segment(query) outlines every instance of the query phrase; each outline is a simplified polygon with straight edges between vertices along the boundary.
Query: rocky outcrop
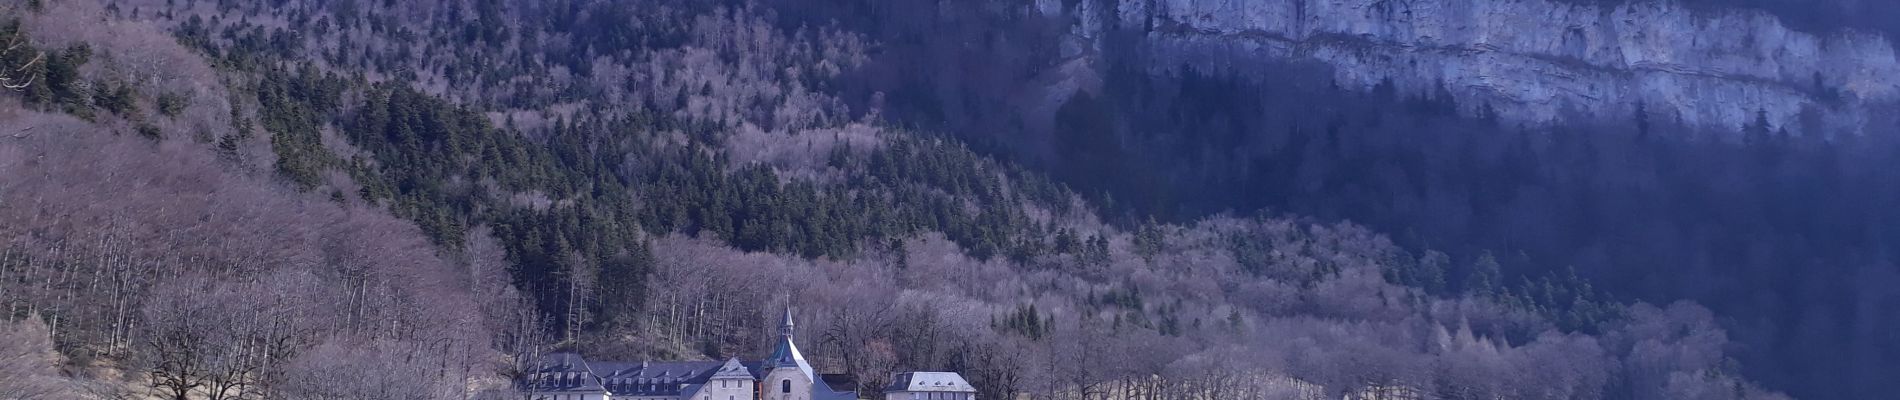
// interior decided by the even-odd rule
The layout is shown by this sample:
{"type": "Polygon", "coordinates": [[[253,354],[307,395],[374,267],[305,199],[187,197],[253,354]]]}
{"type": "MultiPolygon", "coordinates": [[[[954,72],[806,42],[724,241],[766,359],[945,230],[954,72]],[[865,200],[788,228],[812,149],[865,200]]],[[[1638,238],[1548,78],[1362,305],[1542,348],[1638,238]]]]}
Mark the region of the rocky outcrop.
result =
{"type": "Polygon", "coordinates": [[[1774,17],[1761,12],[1695,10],[1664,1],[1614,6],[1591,6],[1544,0],[1093,0],[1067,10],[1081,17],[1076,30],[1083,37],[1102,37],[1110,28],[1137,32],[1156,61],[1152,67],[1161,72],[1184,65],[1197,68],[1230,69],[1263,59],[1305,59],[1329,64],[1341,86],[1369,88],[1389,78],[1403,90],[1422,91],[1444,87],[1468,111],[1489,103],[1503,118],[1534,123],[1555,121],[1566,116],[1627,117],[1641,104],[1656,118],[1673,118],[1688,125],[1736,129],[1764,114],[1771,124],[1797,132],[1861,132],[1872,104],[1884,104],[1900,90],[1900,66],[1892,44],[1881,36],[1853,32],[1818,34],[1787,29],[1774,17]]]}

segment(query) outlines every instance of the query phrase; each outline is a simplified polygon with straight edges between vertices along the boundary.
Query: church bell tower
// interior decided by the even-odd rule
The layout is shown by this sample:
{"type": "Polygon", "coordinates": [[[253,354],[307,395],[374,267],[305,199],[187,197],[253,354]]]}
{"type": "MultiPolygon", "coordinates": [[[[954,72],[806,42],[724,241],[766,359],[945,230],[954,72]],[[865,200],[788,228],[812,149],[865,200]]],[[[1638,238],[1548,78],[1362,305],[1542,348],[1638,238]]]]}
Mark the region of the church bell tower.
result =
{"type": "Polygon", "coordinates": [[[795,325],[791,310],[788,306],[784,313],[779,331],[780,337],[771,355],[763,361],[763,365],[768,371],[761,385],[764,400],[813,400],[813,387],[817,377],[809,363],[795,346],[795,325]]]}

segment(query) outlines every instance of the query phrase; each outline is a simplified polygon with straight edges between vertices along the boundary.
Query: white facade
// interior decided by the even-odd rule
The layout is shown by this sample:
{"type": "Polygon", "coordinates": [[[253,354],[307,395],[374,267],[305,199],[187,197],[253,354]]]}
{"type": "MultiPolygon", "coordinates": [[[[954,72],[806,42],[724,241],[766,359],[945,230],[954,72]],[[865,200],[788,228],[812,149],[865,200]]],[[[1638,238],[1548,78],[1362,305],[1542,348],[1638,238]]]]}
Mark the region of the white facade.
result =
{"type": "Polygon", "coordinates": [[[735,358],[727,362],[708,382],[698,388],[697,392],[689,400],[747,400],[754,399],[756,382],[753,378],[752,373],[735,358]]]}
{"type": "Polygon", "coordinates": [[[762,382],[766,390],[763,396],[763,400],[812,400],[812,384],[810,376],[798,369],[786,368],[778,368],[771,371],[762,382]]]}
{"type": "Polygon", "coordinates": [[[884,400],[975,400],[975,393],[932,392],[894,392],[885,394],[884,400]]]}
{"type": "Polygon", "coordinates": [[[894,375],[890,385],[885,390],[883,400],[976,400],[976,389],[959,374],[952,372],[908,372],[894,375]]]}
{"type": "Polygon", "coordinates": [[[739,380],[737,381],[720,381],[709,384],[690,400],[744,400],[753,399],[755,382],[751,380],[739,380]]]}

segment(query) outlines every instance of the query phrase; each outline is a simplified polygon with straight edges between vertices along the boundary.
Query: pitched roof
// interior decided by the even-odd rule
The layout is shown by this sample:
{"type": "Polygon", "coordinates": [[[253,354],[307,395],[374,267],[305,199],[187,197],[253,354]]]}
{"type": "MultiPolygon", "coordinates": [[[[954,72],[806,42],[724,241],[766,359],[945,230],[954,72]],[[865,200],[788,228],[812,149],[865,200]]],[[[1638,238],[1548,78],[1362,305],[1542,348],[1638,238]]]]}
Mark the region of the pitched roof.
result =
{"type": "Polygon", "coordinates": [[[831,388],[829,384],[823,380],[814,380],[812,388],[812,400],[858,400],[857,391],[837,391],[831,388]]]}
{"type": "Polygon", "coordinates": [[[792,310],[788,307],[784,312],[780,331],[781,337],[771,354],[762,361],[764,367],[773,369],[782,368],[795,368],[803,374],[811,384],[812,400],[857,400],[857,391],[836,391],[825,381],[815,374],[815,370],[803,356],[794,343],[795,333],[795,326],[792,310]]]}
{"type": "Polygon", "coordinates": [[[712,378],[717,379],[756,379],[753,369],[748,367],[737,358],[731,358],[727,362],[720,366],[712,378]]]}
{"type": "Polygon", "coordinates": [[[674,396],[696,390],[694,386],[706,383],[714,375],[719,372],[722,363],[717,361],[679,361],[674,362],[604,363],[593,363],[593,369],[600,377],[606,389],[617,396],[674,396]]]}
{"type": "Polygon", "coordinates": [[[672,361],[668,362],[600,362],[590,363],[591,369],[603,378],[642,379],[661,381],[702,381],[710,377],[719,370],[723,363],[718,361],[672,361]]]}
{"type": "Polygon", "coordinates": [[[569,353],[553,353],[545,356],[534,365],[532,378],[519,383],[523,388],[531,391],[550,392],[605,392],[604,388],[585,360],[577,354],[569,353]]]}
{"type": "Polygon", "coordinates": [[[791,309],[787,307],[780,330],[781,337],[771,354],[762,361],[767,368],[797,368],[806,375],[808,381],[818,382],[817,376],[813,372],[813,368],[796,347],[794,341],[795,326],[791,309]]]}
{"type": "Polygon", "coordinates": [[[890,385],[885,388],[885,392],[950,392],[973,393],[977,390],[956,372],[908,372],[895,375],[890,385]]]}
{"type": "Polygon", "coordinates": [[[564,353],[554,353],[543,355],[534,366],[534,372],[561,372],[582,371],[586,369],[587,363],[579,354],[562,352],[564,353]]]}
{"type": "Polygon", "coordinates": [[[855,376],[850,374],[820,374],[820,379],[829,386],[835,389],[840,388],[848,388],[856,390],[858,386],[855,376]]]}
{"type": "MultiPolygon", "coordinates": [[[[704,386],[703,384],[689,384],[680,389],[677,394],[677,398],[684,399],[691,399],[697,395],[704,386]]],[[[617,396],[642,396],[642,394],[632,393],[627,393],[613,392],[617,396]]]]}
{"type": "Polygon", "coordinates": [[[774,350],[766,359],[762,360],[768,368],[798,368],[805,371],[809,378],[813,378],[809,362],[804,358],[793,342],[790,336],[781,338],[774,350]]]}

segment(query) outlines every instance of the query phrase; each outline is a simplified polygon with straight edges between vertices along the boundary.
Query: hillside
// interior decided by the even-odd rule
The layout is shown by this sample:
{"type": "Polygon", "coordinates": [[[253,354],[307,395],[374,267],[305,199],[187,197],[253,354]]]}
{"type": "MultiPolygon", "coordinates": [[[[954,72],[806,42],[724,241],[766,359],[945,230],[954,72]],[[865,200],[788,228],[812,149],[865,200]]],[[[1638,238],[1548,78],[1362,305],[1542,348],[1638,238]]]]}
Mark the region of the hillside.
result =
{"type": "MultiPolygon", "coordinates": [[[[1512,257],[1461,256],[1400,243],[1353,223],[1263,212],[1152,219],[1071,187],[1098,188],[1070,170],[1041,171],[973,149],[939,124],[906,120],[920,106],[902,92],[870,97],[861,78],[889,70],[880,55],[902,54],[900,39],[762,4],[669,1],[151,2],[30,2],[5,10],[0,43],[25,43],[0,57],[7,79],[32,83],[0,99],[0,283],[6,341],[0,391],[24,398],[457,398],[512,395],[508,384],[536,354],[566,349],[603,357],[722,358],[763,348],[775,311],[795,305],[816,363],[875,389],[896,369],[953,370],[970,377],[985,398],[1089,398],[1194,393],[1213,398],[1340,398],[1403,388],[1433,398],[1785,399],[1744,379],[1716,314],[1687,301],[1660,306],[1616,300],[1573,273],[1505,271],[1512,257]]],[[[1074,131],[1075,123],[1120,124],[1077,105],[1054,128],[1074,131]]]]}
{"type": "MultiPolygon", "coordinates": [[[[1807,398],[1879,398],[1900,361],[1886,333],[1900,326],[1885,310],[1897,307],[1892,213],[1882,205],[1900,200],[1883,173],[1898,159],[1890,108],[1874,97],[1799,88],[1804,71],[1887,69],[1891,24],[1817,15],[1855,8],[1873,16],[1894,7],[1888,3],[1744,1],[1635,2],[1603,1],[1360,2],[1082,1],[915,12],[932,1],[852,8],[816,1],[787,6],[800,21],[838,20],[878,42],[906,44],[881,47],[843,95],[882,105],[885,119],[955,134],[983,152],[1048,174],[1090,200],[1112,223],[1184,222],[1222,213],[1277,212],[1367,225],[1415,253],[1434,248],[1454,258],[1454,276],[1486,253],[1497,255],[1507,282],[1575,272],[1615,299],[1659,302],[1689,299],[1712,308],[1741,343],[1736,352],[1748,374],[1807,398]],[[1473,89],[1569,97],[1562,113],[1527,119],[1498,98],[1471,97],[1473,89]],[[1788,104],[1824,110],[1791,119],[1747,103],[1789,87],[1788,104]],[[1562,46],[1569,25],[1576,25],[1591,58],[1565,58],[1562,46]],[[1685,107],[1729,114],[1720,124],[1677,118],[1685,107]],[[1829,125],[1835,111],[1866,112],[1855,129],[1829,125]],[[1629,62],[1668,57],[1669,71],[1646,73],[1629,62]],[[1834,57],[1807,45],[1875,48],[1834,57]],[[1213,27],[1203,30],[1162,30],[1174,19],[1213,27]],[[1661,31],[1680,40],[1633,40],[1638,33],[1661,31]],[[1444,51],[1436,44],[1485,45],[1470,52],[1444,51]],[[1627,90],[1676,92],[1660,99],[1627,90]],[[1482,88],[1438,77],[1469,77],[1482,88]],[[1534,27],[1511,17],[1537,15],[1534,27]],[[1687,77],[1655,77],[1681,71],[1699,71],[1687,77]]],[[[1890,85],[1891,76],[1868,75],[1877,86],[1890,85]]]]}

